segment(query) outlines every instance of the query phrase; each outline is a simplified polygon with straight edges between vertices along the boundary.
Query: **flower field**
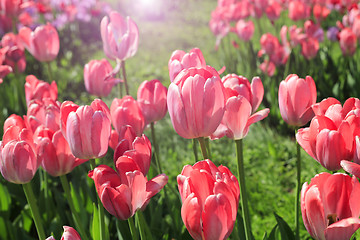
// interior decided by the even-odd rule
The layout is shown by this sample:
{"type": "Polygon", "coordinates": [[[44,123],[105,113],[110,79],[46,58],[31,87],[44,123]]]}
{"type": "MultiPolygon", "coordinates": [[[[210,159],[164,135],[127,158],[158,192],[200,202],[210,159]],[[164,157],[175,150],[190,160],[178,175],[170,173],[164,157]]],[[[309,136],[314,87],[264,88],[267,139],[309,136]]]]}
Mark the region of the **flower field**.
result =
{"type": "Polygon", "coordinates": [[[353,0],[288,0],[184,0],[86,1],[0,0],[0,119],[2,139],[0,151],[0,239],[97,239],[322,239],[359,239],[360,159],[360,60],[359,51],[360,27],[360,2],[353,0]]]}

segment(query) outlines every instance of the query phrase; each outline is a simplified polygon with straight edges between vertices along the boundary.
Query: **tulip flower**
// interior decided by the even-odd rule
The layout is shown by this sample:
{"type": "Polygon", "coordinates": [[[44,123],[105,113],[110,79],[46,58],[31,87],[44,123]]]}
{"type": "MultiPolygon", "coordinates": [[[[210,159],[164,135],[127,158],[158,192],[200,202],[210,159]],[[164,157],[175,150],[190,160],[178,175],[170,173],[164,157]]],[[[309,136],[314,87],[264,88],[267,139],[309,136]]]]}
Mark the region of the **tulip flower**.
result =
{"type": "Polygon", "coordinates": [[[347,55],[351,56],[355,54],[357,43],[357,38],[350,28],[344,28],[343,31],[342,29],[338,35],[339,39],[340,47],[342,51],[343,55],[347,55]]]}
{"type": "Polygon", "coordinates": [[[118,84],[120,81],[120,79],[116,79],[111,76],[113,69],[109,62],[105,59],[100,60],[92,60],[87,64],[85,65],[84,70],[84,80],[86,89],[90,94],[95,95],[99,97],[104,97],[109,95],[114,85],[118,84]]]}
{"type": "Polygon", "coordinates": [[[106,154],[108,147],[111,129],[110,116],[109,109],[103,101],[99,99],[95,99],[90,106],[79,106],[70,101],[63,102],[60,109],[60,127],[63,134],[69,145],[72,152],[75,157],[85,159],[101,158],[106,154]]]}
{"type": "Polygon", "coordinates": [[[187,164],[183,169],[180,175],[177,176],[178,187],[182,202],[181,215],[184,223],[190,234],[195,240],[202,239],[227,239],[231,233],[235,222],[239,203],[239,199],[240,193],[239,184],[235,176],[224,166],[217,167],[209,159],[198,162],[192,166],[187,164]]]}
{"type": "Polygon", "coordinates": [[[147,179],[142,172],[138,170],[137,166],[131,162],[126,161],[132,158],[122,157],[127,170],[131,171],[125,172],[124,166],[118,160],[117,169],[118,173],[108,166],[104,165],[100,165],[93,170],[89,172],[88,176],[94,180],[98,195],[104,207],[109,213],[122,220],[125,220],[133,216],[137,210],[144,210],[151,198],[161,190],[168,181],[168,177],[164,174],[159,175],[149,181],[147,179]]]}
{"type": "Polygon", "coordinates": [[[310,7],[304,3],[300,1],[290,1],[289,4],[289,13],[288,15],[291,20],[296,21],[306,19],[310,16],[310,7]]]}
{"type": "Polygon", "coordinates": [[[194,68],[184,69],[169,86],[167,100],[168,109],[174,129],[181,137],[190,139],[210,136],[216,129],[219,125],[224,114],[225,98],[224,88],[218,73],[215,69],[207,65],[205,68],[194,68]]]}
{"type": "Polygon", "coordinates": [[[3,81],[3,78],[12,72],[13,72],[13,70],[10,66],[6,65],[0,65],[0,85],[3,81]]]}
{"type": "Polygon", "coordinates": [[[59,50],[59,37],[56,29],[49,23],[45,25],[38,26],[33,32],[29,27],[24,27],[20,29],[19,34],[21,40],[26,49],[39,61],[44,62],[48,62],[53,60],[57,57],[59,50]]]}
{"type": "Polygon", "coordinates": [[[145,81],[139,86],[137,94],[137,101],[145,120],[145,125],[160,120],[164,117],[167,112],[167,101],[166,103],[167,95],[167,88],[161,84],[162,83],[158,80],[155,79],[150,81],[145,81]]]}
{"type": "Polygon", "coordinates": [[[121,99],[115,98],[112,103],[110,108],[111,118],[112,123],[116,131],[120,133],[122,126],[128,125],[132,126],[132,127],[135,132],[137,136],[141,136],[143,132],[145,126],[145,122],[144,117],[139,106],[137,102],[132,96],[126,96],[121,99]]]}
{"type": "Polygon", "coordinates": [[[304,57],[309,60],[315,58],[319,49],[319,43],[317,39],[315,38],[309,37],[304,39],[301,42],[302,52],[301,52],[304,57]]]}
{"type": "Polygon", "coordinates": [[[60,130],[54,132],[49,129],[45,129],[50,137],[42,137],[38,140],[37,151],[38,158],[44,170],[54,177],[64,175],[70,172],[77,166],[83,163],[88,160],[76,158],[71,152],[69,145],[63,136],[60,130]]]}
{"type": "Polygon", "coordinates": [[[360,221],[359,217],[360,213],[360,206],[358,200],[360,196],[360,185],[357,179],[344,174],[338,173],[332,175],[328,173],[320,173],[311,180],[310,184],[304,183],[301,193],[301,208],[304,225],[311,236],[317,240],[349,240],[353,234],[360,226],[360,221]]]}
{"type": "Polygon", "coordinates": [[[235,31],[236,29],[236,33],[239,37],[241,39],[244,41],[248,41],[252,38],[254,31],[254,23],[250,20],[247,22],[246,22],[243,20],[239,20],[236,24],[235,31]]]}
{"type": "Polygon", "coordinates": [[[24,119],[19,116],[15,114],[12,114],[6,119],[4,123],[3,130],[4,132],[10,127],[14,125],[20,127],[20,129],[26,128],[27,126],[26,120],[25,122],[24,119]]]}
{"type": "Polygon", "coordinates": [[[358,99],[353,98],[347,99],[342,108],[340,102],[333,98],[328,98],[312,106],[315,116],[312,120],[309,127],[300,129],[296,135],[297,140],[300,145],[306,152],[323,166],[331,171],[335,171],[341,169],[340,162],[342,160],[352,160],[354,152],[353,148],[354,144],[354,137],[360,123],[360,118],[355,115],[356,110],[360,109],[360,103],[358,99]]]}
{"type": "MultiPolygon", "coordinates": [[[[67,226],[63,226],[64,231],[62,236],[61,239],[62,240],[81,240],[81,238],[79,234],[74,228],[67,226]]],[[[55,240],[55,239],[52,235],[45,240],[55,240]]]]}
{"type": "Polygon", "coordinates": [[[45,126],[53,131],[56,131],[60,129],[60,102],[53,100],[49,98],[45,98],[41,101],[36,99],[31,101],[28,107],[27,116],[27,120],[30,127],[33,132],[35,132],[37,128],[41,125],[45,126]]]}
{"type": "Polygon", "coordinates": [[[200,49],[196,48],[192,48],[189,53],[185,53],[185,52],[181,50],[177,50],[173,52],[169,60],[168,64],[170,79],[171,82],[173,82],[177,75],[184,69],[190,68],[191,67],[195,67],[199,68],[206,67],[206,63],[202,53],[200,49]]]}
{"type": "Polygon", "coordinates": [[[285,122],[293,126],[302,126],[309,122],[314,115],[314,113],[311,106],[316,103],[316,99],[317,95],[315,83],[311,76],[308,76],[304,79],[300,78],[295,74],[290,74],[280,83],[279,92],[279,106],[281,115],[285,122]]]}
{"type": "Polygon", "coordinates": [[[109,17],[106,16],[102,19],[100,29],[101,27],[101,36],[103,44],[104,51],[107,57],[113,60],[118,59],[123,61],[135,55],[137,51],[138,47],[138,43],[139,33],[138,28],[136,24],[130,17],[124,18],[117,12],[114,11],[109,14],[109,17]]]}
{"type": "Polygon", "coordinates": [[[28,105],[29,105],[31,100],[36,99],[41,100],[45,98],[49,98],[55,101],[57,100],[58,92],[57,85],[54,80],[51,84],[50,84],[44,81],[38,79],[33,75],[29,75],[26,77],[25,90],[25,96],[27,104],[28,105]]]}

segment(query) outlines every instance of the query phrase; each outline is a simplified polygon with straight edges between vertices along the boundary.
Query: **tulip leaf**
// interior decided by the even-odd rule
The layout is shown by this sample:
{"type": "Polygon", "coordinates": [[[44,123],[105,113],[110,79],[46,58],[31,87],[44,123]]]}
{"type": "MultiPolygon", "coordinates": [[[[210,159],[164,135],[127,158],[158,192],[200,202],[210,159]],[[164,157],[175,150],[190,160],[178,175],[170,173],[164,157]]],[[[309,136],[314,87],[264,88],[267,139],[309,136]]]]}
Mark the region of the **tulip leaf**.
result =
{"type": "Polygon", "coordinates": [[[284,240],[295,240],[295,237],[293,232],[287,223],[279,216],[275,213],[274,214],[274,215],[278,224],[279,229],[281,234],[281,239],[284,240]]]}
{"type": "Polygon", "coordinates": [[[4,185],[0,184],[0,210],[3,214],[4,210],[6,213],[7,216],[8,214],[9,207],[11,204],[11,198],[9,193],[7,189],[4,185]]]}
{"type": "Polygon", "coordinates": [[[100,230],[99,215],[97,206],[94,202],[93,204],[93,215],[92,226],[91,231],[93,239],[100,239],[100,230]]]}

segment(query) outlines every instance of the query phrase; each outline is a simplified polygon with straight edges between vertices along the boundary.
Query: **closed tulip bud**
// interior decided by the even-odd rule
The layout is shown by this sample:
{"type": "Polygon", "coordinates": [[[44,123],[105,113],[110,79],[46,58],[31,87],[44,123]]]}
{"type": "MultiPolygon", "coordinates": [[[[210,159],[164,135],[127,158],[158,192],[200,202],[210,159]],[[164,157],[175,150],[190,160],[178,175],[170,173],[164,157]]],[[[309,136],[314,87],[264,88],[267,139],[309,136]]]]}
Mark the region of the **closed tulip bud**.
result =
{"type": "Polygon", "coordinates": [[[340,47],[342,51],[343,55],[347,55],[351,56],[355,54],[357,43],[357,38],[350,28],[344,28],[338,35],[339,39],[340,47]]]}
{"type": "Polygon", "coordinates": [[[25,90],[25,96],[27,104],[28,105],[29,105],[31,100],[37,99],[38,100],[42,100],[45,98],[49,98],[55,101],[57,100],[58,92],[57,86],[54,80],[51,84],[50,84],[44,81],[38,79],[33,75],[29,75],[26,77],[25,90]]]}
{"type": "Polygon", "coordinates": [[[15,125],[20,127],[20,129],[26,128],[26,122],[19,116],[15,114],[12,114],[6,119],[4,123],[3,130],[4,132],[10,127],[15,125]]]}
{"type": "Polygon", "coordinates": [[[223,116],[225,108],[225,95],[224,88],[219,75],[215,69],[207,65],[205,68],[194,68],[184,69],[169,86],[167,100],[168,109],[173,126],[175,130],[181,137],[190,139],[210,136],[216,129],[219,125],[223,116]]]}
{"type": "Polygon", "coordinates": [[[33,32],[29,27],[24,27],[20,29],[19,33],[22,43],[29,52],[39,61],[44,62],[48,62],[54,60],[57,56],[60,48],[59,43],[59,37],[56,29],[49,23],[45,25],[38,26],[33,32]]]}
{"type": "Polygon", "coordinates": [[[130,125],[133,129],[137,136],[141,136],[143,132],[145,126],[144,117],[139,106],[137,102],[132,96],[126,96],[121,99],[115,98],[112,103],[110,108],[111,116],[111,120],[114,127],[117,132],[120,133],[122,127],[126,125],[130,125]]]}
{"type": "Polygon", "coordinates": [[[243,20],[239,20],[236,24],[236,33],[239,37],[241,39],[244,41],[248,41],[252,38],[254,31],[254,23],[250,20],[247,22],[246,22],[243,20]]]}
{"type": "Polygon", "coordinates": [[[310,7],[304,3],[300,1],[292,1],[290,2],[289,3],[289,13],[288,15],[291,20],[296,21],[306,19],[310,16],[310,7]]]}
{"type": "Polygon", "coordinates": [[[60,110],[60,125],[62,133],[67,141],[74,156],[83,159],[90,159],[103,157],[106,154],[108,147],[111,129],[109,109],[103,101],[99,99],[95,99],[90,106],[79,106],[69,101],[62,103],[60,110]]]}
{"type": "Polygon", "coordinates": [[[72,153],[68,144],[60,130],[54,132],[48,129],[43,130],[50,132],[48,137],[42,137],[38,140],[37,151],[38,158],[44,170],[54,177],[60,176],[69,173],[77,166],[83,163],[88,160],[76,158],[72,153]]]}
{"type": "Polygon", "coordinates": [[[279,106],[281,115],[284,121],[288,124],[294,126],[302,126],[308,123],[314,115],[314,113],[311,106],[316,103],[317,94],[316,89],[315,83],[312,77],[308,76],[304,79],[300,78],[295,74],[289,74],[285,80],[281,81],[279,89],[279,106]]]}
{"type": "Polygon", "coordinates": [[[162,83],[158,80],[155,79],[150,81],[145,81],[139,86],[137,94],[137,101],[145,120],[145,125],[157,121],[161,120],[166,115],[167,111],[167,88],[161,84],[162,83]]]}
{"type": "Polygon", "coordinates": [[[332,175],[328,173],[320,173],[311,180],[310,184],[304,183],[301,193],[301,208],[303,221],[307,230],[312,237],[317,240],[349,240],[360,226],[360,222],[359,218],[360,212],[359,200],[360,194],[360,185],[357,179],[344,174],[338,173],[332,175]]]}
{"type": "Polygon", "coordinates": [[[317,39],[312,37],[309,37],[304,39],[301,42],[302,52],[301,52],[304,57],[309,60],[315,58],[319,49],[319,43],[317,39]]]}
{"type": "Polygon", "coordinates": [[[208,239],[227,239],[232,232],[235,221],[238,208],[240,191],[238,181],[234,175],[224,166],[217,167],[209,160],[205,160],[196,163],[194,166],[186,165],[183,169],[181,173],[177,178],[179,192],[182,200],[181,215],[184,223],[190,234],[195,240],[208,239]]]}
{"type": "Polygon", "coordinates": [[[42,125],[52,130],[52,131],[56,131],[60,129],[60,102],[52,100],[53,99],[48,98],[44,98],[42,101],[38,100],[32,100],[29,105],[28,108],[27,115],[27,119],[30,127],[33,132],[35,132],[37,127],[38,128],[41,124],[42,125]]]}
{"type": "MultiPolygon", "coordinates": [[[[81,238],[79,234],[74,228],[67,226],[63,226],[64,231],[62,236],[61,239],[62,240],[81,240],[81,238]]],[[[52,235],[45,240],[55,240],[55,239],[52,235]]]]}
{"type": "Polygon", "coordinates": [[[276,50],[277,49],[281,47],[279,40],[276,37],[269,33],[265,33],[267,34],[263,34],[260,39],[261,48],[263,49],[265,53],[269,55],[273,54],[276,50]]]}
{"type": "Polygon", "coordinates": [[[137,51],[138,47],[138,43],[139,33],[138,28],[136,24],[130,17],[125,18],[115,11],[114,11],[109,14],[109,17],[106,16],[102,19],[100,29],[101,27],[101,36],[103,44],[103,48],[105,53],[107,57],[113,60],[117,59],[121,60],[125,60],[135,55],[137,51]]]}
{"type": "MultiPolygon", "coordinates": [[[[146,178],[141,171],[137,170],[125,172],[122,168],[117,168],[118,173],[108,166],[104,165],[100,165],[93,170],[89,172],[88,176],[93,179],[100,199],[104,207],[107,211],[118,219],[125,220],[133,216],[137,210],[144,210],[152,197],[156,194],[164,187],[168,180],[168,177],[164,174],[159,175],[149,181],[146,178]]],[[[136,166],[130,163],[126,165],[127,169],[136,168],[136,166]]]]}
{"type": "Polygon", "coordinates": [[[87,64],[85,65],[84,70],[84,79],[86,90],[91,94],[100,97],[105,97],[109,95],[114,85],[118,84],[120,81],[120,79],[116,79],[110,76],[113,71],[113,69],[109,62],[105,59],[100,60],[92,60],[87,64]]]}
{"type": "Polygon", "coordinates": [[[169,60],[168,64],[170,79],[171,82],[173,82],[177,75],[184,69],[190,68],[193,67],[201,68],[206,67],[206,63],[202,53],[200,49],[196,48],[192,48],[189,53],[187,53],[181,50],[177,50],[173,52],[169,60]]]}

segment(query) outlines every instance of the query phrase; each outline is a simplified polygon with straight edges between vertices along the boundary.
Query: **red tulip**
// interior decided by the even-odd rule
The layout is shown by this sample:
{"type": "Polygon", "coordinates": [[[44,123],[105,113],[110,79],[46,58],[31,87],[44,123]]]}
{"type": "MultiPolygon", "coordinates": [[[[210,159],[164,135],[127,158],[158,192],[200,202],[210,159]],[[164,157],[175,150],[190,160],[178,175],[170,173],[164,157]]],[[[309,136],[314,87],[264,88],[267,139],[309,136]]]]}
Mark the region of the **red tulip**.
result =
{"type": "Polygon", "coordinates": [[[102,19],[101,24],[101,39],[102,37],[104,51],[107,57],[113,60],[117,59],[121,60],[125,60],[135,55],[137,51],[138,47],[138,41],[139,35],[138,28],[136,24],[130,17],[124,18],[117,12],[114,11],[109,14],[110,19],[106,16],[102,19]]]}
{"type": "Polygon", "coordinates": [[[295,126],[302,126],[309,122],[314,115],[314,113],[311,106],[316,103],[316,98],[317,96],[315,83],[312,77],[308,76],[304,79],[300,78],[295,74],[290,74],[280,83],[279,92],[279,106],[281,115],[284,121],[290,125],[295,126]]]}
{"type": "Polygon", "coordinates": [[[345,102],[343,108],[340,103],[340,102],[332,98],[328,98],[317,104],[312,106],[315,116],[310,123],[310,127],[300,129],[296,135],[296,138],[298,142],[306,152],[323,166],[331,171],[335,171],[341,169],[340,162],[342,160],[352,160],[354,152],[353,148],[354,144],[354,136],[358,134],[360,123],[360,117],[355,114],[360,108],[360,101],[354,98],[350,98],[345,102]]]}
{"type": "MultiPolygon", "coordinates": [[[[77,231],[73,228],[68,226],[63,226],[64,231],[62,236],[61,239],[62,240],[81,240],[81,238],[77,231]]],[[[55,240],[55,239],[52,235],[45,240],[55,240]]]]}
{"type": "Polygon", "coordinates": [[[44,62],[48,62],[53,60],[57,57],[59,50],[59,37],[56,29],[49,23],[48,24],[39,26],[33,31],[27,27],[20,28],[19,35],[25,48],[39,61],[44,62]]]}
{"type": "Polygon", "coordinates": [[[105,59],[101,60],[92,60],[87,64],[85,65],[84,70],[84,80],[86,89],[90,94],[95,95],[99,97],[104,97],[109,95],[114,85],[115,85],[121,81],[110,76],[113,71],[113,69],[109,62],[105,59]]]}
{"type": "Polygon", "coordinates": [[[114,127],[119,134],[122,126],[128,125],[132,126],[132,127],[135,132],[137,136],[141,136],[143,132],[145,126],[144,117],[141,111],[137,102],[132,96],[126,96],[121,99],[115,98],[112,103],[110,108],[111,116],[111,120],[114,127]]]}
{"type": "Polygon", "coordinates": [[[3,177],[8,181],[18,184],[23,184],[31,181],[35,174],[40,164],[40,161],[38,161],[35,152],[35,146],[32,135],[31,131],[25,128],[21,128],[15,125],[8,127],[4,134],[3,140],[0,144],[0,170],[3,177]]]}
{"type": "MultiPolygon", "coordinates": [[[[109,213],[122,220],[125,220],[133,216],[138,209],[144,210],[151,198],[161,190],[167,182],[168,178],[165,174],[161,174],[149,181],[146,178],[141,171],[137,170],[137,167],[130,162],[125,162],[126,169],[136,169],[132,171],[125,172],[123,166],[121,168],[117,168],[118,173],[108,166],[104,165],[100,165],[93,170],[89,172],[88,176],[94,180],[98,195],[104,207],[109,213]]],[[[132,158],[123,157],[130,160],[132,158]]]]}
{"type": "Polygon", "coordinates": [[[167,95],[167,88],[161,84],[162,83],[158,80],[155,79],[150,81],[145,81],[139,86],[137,94],[137,101],[145,120],[145,125],[157,121],[161,120],[166,115],[167,111],[167,101],[166,103],[167,95]]]}
{"type": "Polygon", "coordinates": [[[184,223],[190,234],[195,240],[202,239],[227,239],[232,231],[236,218],[239,202],[239,197],[240,193],[239,184],[235,176],[224,166],[217,167],[209,160],[205,160],[196,163],[194,166],[186,165],[179,176],[177,177],[178,187],[182,201],[181,215],[184,223]]]}
{"type": "Polygon", "coordinates": [[[322,173],[317,175],[312,179],[310,184],[304,183],[301,193],[301,205],[302,215],[305,227],[312,237],[318,240],[345,240],[350,239],[353,234],[360,226],[360,221],[359,217],[360,213],[360,206],[358,200],[360,196],[360,184],[356,178],[340,173],[332,175],[328,173],[322,173]]]}
{"type": "Polygon", "coordinates": [[[20,129],[26,128],[27,127],[27,123],[19,116],[15,114],[12,114],[6,119],[4,123],[3,130],[4,132],[10,127],[14,125],[20,127],[20,129]]]}
{"type": "Polygon", "coordinates": [[[189,53],[185,53],[185,52],[181,50],[177,50],[173,52],[169,60],[168,64],[170,79],[171,82],[173,82],[177,75],[184,69],[185,69],[193,67],[201,68],[206,67],[206,63],[202,53],[200,49],[196,48],[192,48],[189,53]]]}
{"type": "Polygon", "coordinates": [[[174,129],[181,137],[189,139],[210,136],[216,129],[220,123],[224,113],[225,97],[224,88],[218,73],[214,68],[208,66],[204,68],[194,68],[184,69],[175,79],[170,85],[168,90],[167,103],[169,112],[174,129]]]}
{"type": "Polygon", "coordinates": [[[240,39],[244,41],[248,41],[252,38],[254,31],[254,23],[250,20],[247,22],[246,22],[243,20],[239,20],[236,24],[236,33],[239,37],[240,39]]]}
{"type": "Polygon", "coordinates": [[[347,55],[351,56],[355,53],[357,44],[357,40],[356,36],[352,31],[350,28],[345,28],[338,34],[340,46],[342,51],[343,55],[347,55]]]}
{"type": "Polygon", "coordinates": [[[60,130],[54,132],[49,129],[45,129],[48,133],[46,134],[51,137],[40,137],[38,141],[37,150],[38,160],[40,161],[43,168],[46,171],[51,175],[55,177],[59,176],[64,175],[71,172],[75,167],[83,163],[88,160],[76,158],[72,153],[68,144],[60,130]]]}
{"type": "Polygon", "coordinates": [[[85,159],[100,158],[104,156],[107,152],[111,129],[110,116],[109,109],[103,101],[99,99],[95,99],[90,106],[79,106],[69,101],[62,103],[60,110],[60,125],[62,133],[69,144],[71,150],[75,157],[85,159]]]}
{"type": "Polygon", "coordinates": [[[36,99],[41,100],[45,98],[49,98],[55,101],[57,100],[58,92],[57,86],[54,80],[51,84],[50,84],[44,81],[38,79],[33,75],[29,75],[26,77],[25,90],[25,96],[27,104],[28,105],[29,105],[31,100],[36,99]]]}

